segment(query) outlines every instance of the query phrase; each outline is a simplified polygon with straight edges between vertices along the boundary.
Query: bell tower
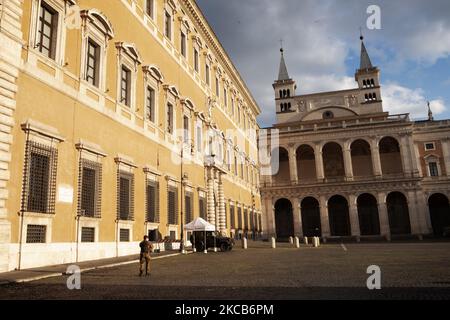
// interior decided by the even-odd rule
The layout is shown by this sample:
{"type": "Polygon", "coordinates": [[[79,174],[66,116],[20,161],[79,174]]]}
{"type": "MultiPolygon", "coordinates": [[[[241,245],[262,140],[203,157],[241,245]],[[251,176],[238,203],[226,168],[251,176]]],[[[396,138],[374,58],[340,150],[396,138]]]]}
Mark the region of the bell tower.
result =
{"type": "Polygon", "coordinates": [[[284,49],[282,48],[280,49],[281,57],[278,78],[279,79],[274,82],[273,87],[275,92],[276,110],[277,114],[286,112],[290,112],[294,111],[294,103],[293,97],[295,97],[295,91],[297,87],[295,81],[289,77],[285,61],[284,54],[284,49]]]}
{"type": "Polygon", "coordinates": [[[355,79],[358,83],[358,86],[360,90],[360,101],[362,105],[367,105],[367,107],[370,107],[372,112],[383,112],[381,94],[380,75],[380,71],[378,67],[372,65],[372,63],[364,43],[364,38],[362,33],[360,37],[361,43],[361,48],[360,65],[359,69],[355,72],[355,79]]]}

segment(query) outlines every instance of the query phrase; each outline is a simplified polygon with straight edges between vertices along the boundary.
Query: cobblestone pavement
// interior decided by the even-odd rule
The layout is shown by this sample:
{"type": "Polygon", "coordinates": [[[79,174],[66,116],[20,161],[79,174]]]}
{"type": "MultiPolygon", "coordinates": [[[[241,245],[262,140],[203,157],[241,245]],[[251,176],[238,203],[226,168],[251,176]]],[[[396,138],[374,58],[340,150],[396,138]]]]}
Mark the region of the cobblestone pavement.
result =
{"type": "Polygon", "coordinates": [[[226,253],[198,253],[152,261],[152,275],[147,278],[138,276],[138,264],[133,264],[85,272],[81,276],[81,290],[68,290],[66,286],[67,277],[59,277],[46,279],[24,284],[10,284],[0,287],[0,299],[182,299],[392,299],[450,299],[450,243],[382,243],[360,244],[329,244],[316,248],[303,246],[298,250],[287,244],[279,244],[277,249],[270,249],[268,243],[258,243],[250,242],[248,250],[236,248],[226,253]],[[381,290],[368,290],[366,286],[368,276],[366,272],[369,265],[378,265],[381,269],[381,290]]]}

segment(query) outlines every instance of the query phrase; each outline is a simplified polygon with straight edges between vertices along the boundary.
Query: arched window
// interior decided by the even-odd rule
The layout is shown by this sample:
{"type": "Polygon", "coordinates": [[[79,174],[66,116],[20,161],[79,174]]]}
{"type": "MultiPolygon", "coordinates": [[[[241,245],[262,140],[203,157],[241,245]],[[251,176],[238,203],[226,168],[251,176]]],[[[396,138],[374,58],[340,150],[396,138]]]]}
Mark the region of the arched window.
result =
{"type": "Polygon", "coordinates": [[[287,89],[287,97],[290,97],[290,89],[287,89]]]}
{"type": "Polygon", "coordinates": [[[374,79],[370,79],[372,80],[370,81],[372,86],[375,86],[374,79]]]}
{"type": "Polygon", "coordinates": [[[368,99],[369,101],[368,94],[365,94],[365,100],[367,103],[368,99]]]}
{"type": "Polygon", "coordinates": [[[279,97],[282,98],[282,90],[279,90],[279,97]]]}
{"type": "Polygon", "coordinates": [[[376,93],[373,93],[373,100],[376,101],[377,99],[376,93]]]}
{"type": "Polygon", "coordinates": [[[109,40],[113,39],[114,35],[113,27],[107,17],[95,9],[81,11],[80,14],[83,21],[82,36],[83,41],[81,47],[83,59],[81,61],[82,65],[81,74],[82,79],[89,83],[91,85],[103,91],[106,90],[106,55],[109,40]]]}
{"type": "Polygon", "coordinates": [[[367,85],[367,84],[366,80],[363,80],[363,87],[366,87],[367,85]]]}

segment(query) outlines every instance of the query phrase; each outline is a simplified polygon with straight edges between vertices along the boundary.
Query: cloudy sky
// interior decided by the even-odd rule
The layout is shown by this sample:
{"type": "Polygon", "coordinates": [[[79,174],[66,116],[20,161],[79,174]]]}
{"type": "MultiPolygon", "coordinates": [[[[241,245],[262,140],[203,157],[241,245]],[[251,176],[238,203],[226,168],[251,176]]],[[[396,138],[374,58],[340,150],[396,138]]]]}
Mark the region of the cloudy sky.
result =
{"type": "Polygon", "coordinates": [[[365,43],[373,63],[381,69],[382,93],[385,109],[394,114],[409,112],[414,120],[426,117],[426,100],[430,101],[436,119],[450,118],[450,0],[444,0],[293,0],[197,0],[209,22],[252,92],[262,110],[259,120],[261,126],[269,126],[275,121],[274,93],[271,85],[278,75],[280,38],[282,38],[287,66],[291,77],[297,82],[298,88],[297,94],[343,89],[355,87],[354,74],[359,64],[360,43],[359,38],[359,28],[363,27],[365,43]],[[381,30],[367,30],[368,6],[374,4],[381,8],[381,30]]]}

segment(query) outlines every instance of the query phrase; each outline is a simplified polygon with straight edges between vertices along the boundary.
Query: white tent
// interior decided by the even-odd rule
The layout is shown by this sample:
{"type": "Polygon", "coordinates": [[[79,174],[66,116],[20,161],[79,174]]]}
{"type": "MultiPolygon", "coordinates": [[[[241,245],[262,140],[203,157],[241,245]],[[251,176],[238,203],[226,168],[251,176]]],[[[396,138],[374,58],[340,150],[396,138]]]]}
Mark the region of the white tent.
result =
{"type": "Polygon", "coordinates": [[[187,231],[215,231],[216,229],[216,227],[212,224],[199,217],[197,218],[191,222],[185,225],[184,229],[187,231]]]}
{"type": "MultiPolygon", "coordinates": [[[[199,217],[198,217],[191,222],[185,225],[184,228],[187,231],[192,231],[193,233],[194,241],[195,243],[195,231],[200,231],[204,232],[204,239],[206,239],[206,232],[209,231],[216,231],[216,226],[210,223],[199,217]]],[[[216,247],[215,242],[216,244],[216,237],[214,233],[214,247],[216,247]]],[[[207,248],[205,244],[204,249],[204,253],[207,253],[207,248]]],[[[193,243],[193,251],[196,252],[196,249],[193,243]]]]}

